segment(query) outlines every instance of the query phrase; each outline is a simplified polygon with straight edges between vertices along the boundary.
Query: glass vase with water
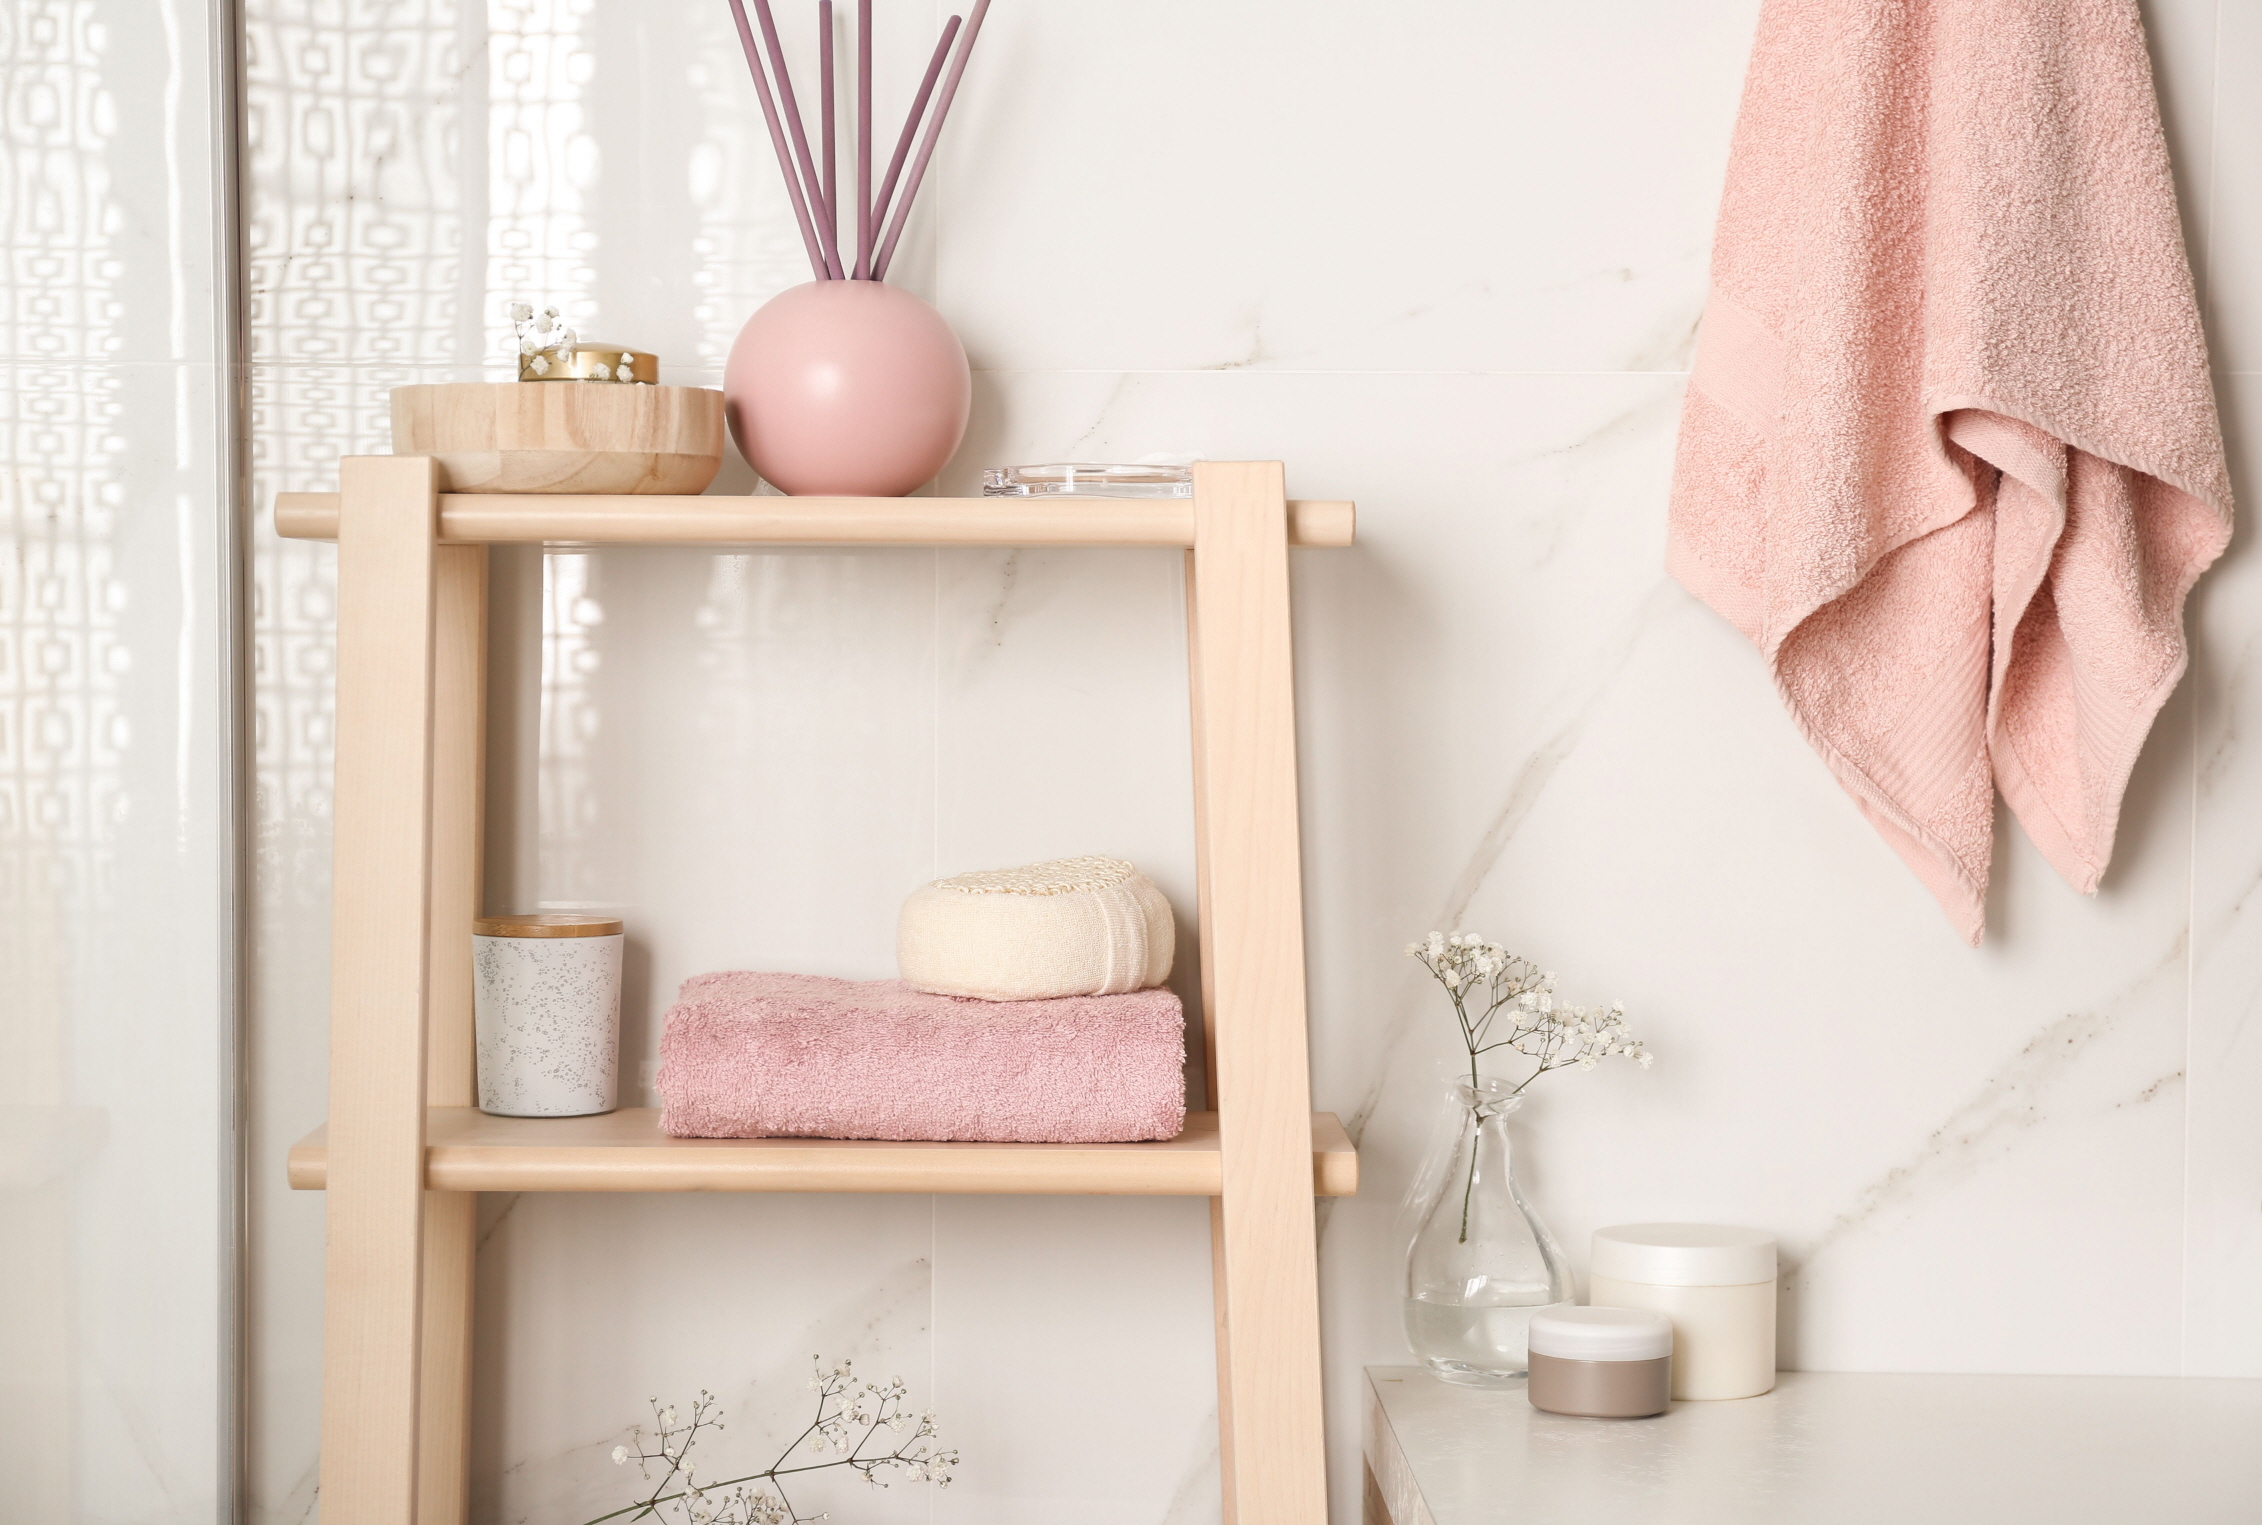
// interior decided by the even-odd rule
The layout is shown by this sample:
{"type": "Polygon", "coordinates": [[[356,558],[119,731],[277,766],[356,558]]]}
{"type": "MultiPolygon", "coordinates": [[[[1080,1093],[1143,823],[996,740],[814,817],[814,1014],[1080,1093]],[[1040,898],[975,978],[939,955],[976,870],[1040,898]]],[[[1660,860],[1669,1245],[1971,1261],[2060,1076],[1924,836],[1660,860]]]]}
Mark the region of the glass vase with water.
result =
{"type": "Polygon", "coordinates": [[[1407,1258],[1403,1308],[1406,1336],[1415,1353],[1443,1380],[1470,1385],[1500,1385],[1522,1378],[1528,1371],[1527,1335],[1534,1313],[1571,1304],[1571,1281],[1560,1251],[1517,1187],[1506,1119],[1523,1101],[1507,1081],[1465,1076],[1450,1083],[1446,1100],[1449,1113],[1411,1202],[1415,1225],[1407,1258]]]}

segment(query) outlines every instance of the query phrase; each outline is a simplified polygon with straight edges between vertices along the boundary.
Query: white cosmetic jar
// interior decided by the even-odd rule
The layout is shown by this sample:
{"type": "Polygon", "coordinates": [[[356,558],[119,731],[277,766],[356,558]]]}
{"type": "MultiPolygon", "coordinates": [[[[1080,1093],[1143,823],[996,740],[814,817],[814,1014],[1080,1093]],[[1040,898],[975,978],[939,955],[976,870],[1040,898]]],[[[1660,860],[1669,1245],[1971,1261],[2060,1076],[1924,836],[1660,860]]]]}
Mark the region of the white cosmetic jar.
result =
{"type": "Polygon", "coordinates": [[[620,920],[599,916],[548,913],[482,918],[474,922],[473,948],[476,1056],[480,1110],[497,1116],[564,1117],[611,1112],[617,1105],[618,1038],[623,936],[620,920]]]}
{"type": "Polygon", "coordinates": [[[1651,1223],[1596,1230],[1592,1243],[1589,1302],[1595,1306],[1647,1309],[1666,1315],[1673,1322],[1672,1397],[1691,1400],[1756,1397],[1775,1385],[1777,1256],[1775,1238],[1761,1230],[1715,1225],[1651,1223]]]}

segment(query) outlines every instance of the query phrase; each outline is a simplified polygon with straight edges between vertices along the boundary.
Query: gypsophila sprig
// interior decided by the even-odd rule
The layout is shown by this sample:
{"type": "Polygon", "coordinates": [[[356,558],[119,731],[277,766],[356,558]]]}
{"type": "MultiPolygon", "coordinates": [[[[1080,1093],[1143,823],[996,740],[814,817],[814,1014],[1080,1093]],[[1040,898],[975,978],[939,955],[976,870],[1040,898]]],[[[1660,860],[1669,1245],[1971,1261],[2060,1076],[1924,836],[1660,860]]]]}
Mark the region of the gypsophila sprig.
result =
{"type": "Polygon", "coordinates": [[[857,1379],[848,1360],[828,1369],[814,1357],[815,1412],[806,1427],[762,1471],[716,1480],[699,1480],[690,1453],[703,1433],[724,1429],[713,1395],[702,1390],[686,1417],[674,1406],[651,1400],[654,1425],[632,1427],[628,1444],[616,1446],[610,1455],[616,1466],[635,1465],[648,1488],[637,1501],[585,1523],[595,1525],[622,1518],[667,1520],[679,1525],[802,1525],[829,1518],[829,1513],[802,1514],[791,1498],[785,1479],[830,1469],[847,1469],[870,1487],[885,1488],[898,1479],[948,1488],[959,1452],[937,1449],[934,1414],[909,1412],[906,1386],[900,1377],[883,1384],[857,1379]],[[828,1459],[795,1461],[805,1451],[828,1459]]]}
{"type": "Polygon", "coordinates": [[[1478,1058],[1485,1053],[1506,1048],[1536,1063],[1514,1090],[1517,1094],[1542,1074],[1565,1068],[1590,1070],[1603,1058],[1623,1056],[1648,1069],[1653,1056],[1627,1026],[1622,1002],[1605,1007],[1559,1006],[1554,995],[1556,976],[1473,933],[1432,933],[1423,941],[1407,945],[1407,953],[1421,962],[1449,994],[1468,1053],[1472,1085],[1478,1080],[1478,1058]]]}
{"type": "MultiPolygon", "coordinates": [[[[1450,998],[1469,1058],[1470,1087],[1480,1084],[1479,1058],[1502,1048],[1533,1061],[1533,1068],[1508,1094],[1518,1095],[1541,1075],[1568,1068],[1591,1070],[1604,1057],[1627,1056],[1646,1070],[1653,1056],[1625,1024],[1623,1003],[1602,1007],[1558,1006],[1554,994],[1556,976],[1475,934],[1431,932],[1425,940],[1407,945],[1406,952],[1426,967],[1450,998]]],[[[1463,1194],[1460,1237],[1466,1243],[1477,1167],[1477,1151],[1471,1150],[1463,1194]]]]}
{"type": "Polygon", "coordinates": [[[537,376],[544,375],[555,365],[563,365],[571,359],[578,345],[576,332],[562,322],[558,309],[547,306],[538,312],[527,302],[512,302],[507,312],[514,326],[518,354],[525,358],[526,367],[537,376]]]}

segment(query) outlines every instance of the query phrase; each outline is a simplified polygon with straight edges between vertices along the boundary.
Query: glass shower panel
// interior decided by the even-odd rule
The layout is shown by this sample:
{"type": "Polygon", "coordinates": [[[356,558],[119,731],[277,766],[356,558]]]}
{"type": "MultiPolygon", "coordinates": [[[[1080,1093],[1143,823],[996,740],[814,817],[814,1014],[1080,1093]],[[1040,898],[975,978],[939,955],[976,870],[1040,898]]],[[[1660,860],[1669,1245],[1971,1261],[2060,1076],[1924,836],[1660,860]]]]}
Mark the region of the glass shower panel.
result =
{"type": "Polygon", "coordinates": [[[210,0],[0,0],[0,710],[0,1517],[161,1525],[226,1519],[233,1495],[233,1307],[234,571],[227,329],[223,56],[210,0]]]}

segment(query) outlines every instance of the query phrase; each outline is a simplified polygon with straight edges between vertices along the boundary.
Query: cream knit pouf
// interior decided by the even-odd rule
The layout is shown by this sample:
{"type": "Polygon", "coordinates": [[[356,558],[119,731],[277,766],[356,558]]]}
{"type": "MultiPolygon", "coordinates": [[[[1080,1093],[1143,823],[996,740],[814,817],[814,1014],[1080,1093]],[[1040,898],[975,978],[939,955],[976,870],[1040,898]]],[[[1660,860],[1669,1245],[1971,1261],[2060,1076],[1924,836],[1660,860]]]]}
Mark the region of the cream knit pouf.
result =
{"type": "Polygon", "coordinates": [[[904,904],[899,923],[898,952],[900,975],[911,987],[933,993],[1002,1001],[1117,994],[1163,984],[1175,954],[1171,907],[1157,888],[1128,862],[1089,855],[1009,869],[970,873],[937,881],[915,891],[904,904]]]}

